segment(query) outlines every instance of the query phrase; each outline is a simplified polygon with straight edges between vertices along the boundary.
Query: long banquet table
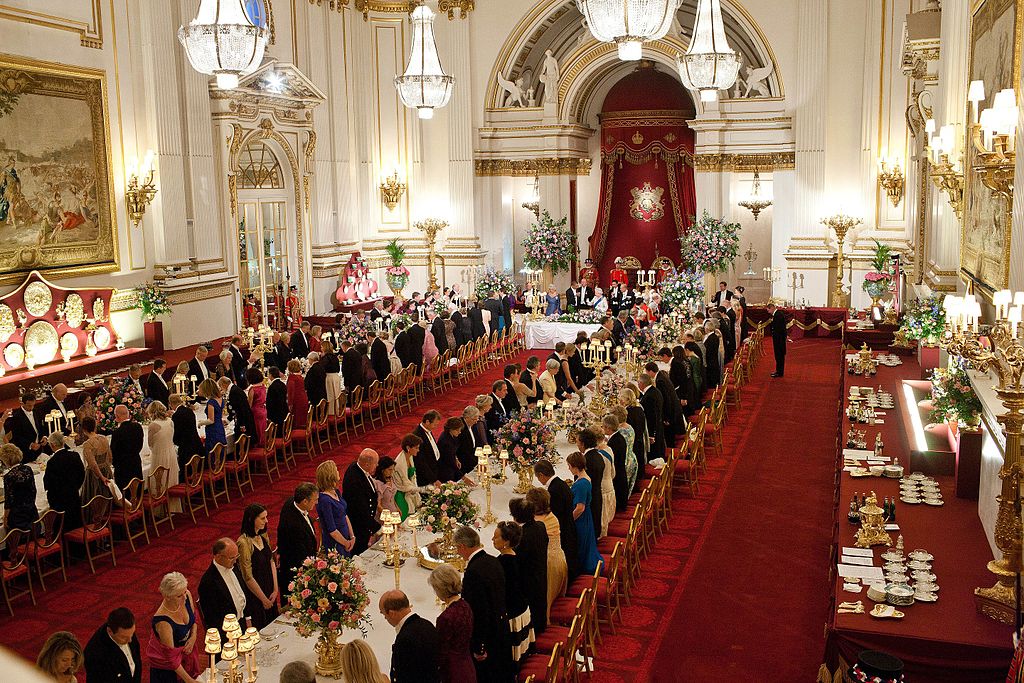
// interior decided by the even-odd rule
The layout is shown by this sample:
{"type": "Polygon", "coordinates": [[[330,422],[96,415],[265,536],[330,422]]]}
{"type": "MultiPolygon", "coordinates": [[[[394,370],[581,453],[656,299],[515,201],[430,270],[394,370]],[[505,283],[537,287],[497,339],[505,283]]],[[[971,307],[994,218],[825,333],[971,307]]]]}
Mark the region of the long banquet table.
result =
{"type": "Polygon", "coordinates": [[[599,324],[585,324],[542,321],[528,321],[525,325],[525,341],[527,349],[553,349],[558,341],[567,343],[574,342],[579,332],[585,332],[588,336],[600,328],[599,324]]]}
{"type": "MultiPolygon", "coordinates": [[[[863,592],[856,594],[843,591],[843,580],[834,572],[840,549],[854,546],[857,527],[846,520],[853,493],[875,492],[879,500],[900,496],[898,480],[878,477],[853,478],[843,470],[842,448],[850,423],[844,412],[841,422],[840,446],[837,463],[837,490],[832,557],[831,614],[828,625],[825,662],[830,671],[851,665],[863,649],[878,649],[897,656],[905,662],[906,681],[981,683],[1003,681],[1012,655],[1011,628],[976,613],[973,588],[992,585],[995,579],[985,568],[992,555],[977,511],[977,501],[956,498],[954,476],[936,476],[944,502],[943,507],[897,503],[897,523],[905,541],[905,554],[921,548],[934,555],[933,572],[940,587],[938,601],[898,608],[906,614],[902,620],[878,619],[865,614],[837,614],[837,603],[861,600],[867,613],[875,605],[863,592]]],[[[902,379],[918,379],[921,371],[914,357],[903,357],[904,365],[893,368],[880,365],[877,375],[871,379],[845,374],[842,403],[845,412],[851,385],[881,387],[893,394],[895,409],[887,411],[880,426],[860,425],[870,444],[880,430],[884,443],[883,455],[893,457],[910,475],[910,448],[904,427],[902,379]]],[[[883,546],[874,546],[874,566],[882,567],[883,546]]],[[[891,533],[894,543],[898,534],[891,533]]]]}

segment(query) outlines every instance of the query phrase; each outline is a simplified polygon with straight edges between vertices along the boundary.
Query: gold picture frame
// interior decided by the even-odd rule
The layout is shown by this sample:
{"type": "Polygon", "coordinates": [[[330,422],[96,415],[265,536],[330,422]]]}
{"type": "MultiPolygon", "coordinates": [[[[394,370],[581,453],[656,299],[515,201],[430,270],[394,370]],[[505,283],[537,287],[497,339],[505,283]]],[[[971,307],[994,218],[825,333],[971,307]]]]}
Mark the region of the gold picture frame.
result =
{"type": "MultiPolygon", "coordinates": [[[[1009,282],[1012,223],[1012,208],[1006,201],[994,196],[981,182],[980,174],[974,171],[977,156],[968,127],[964,140],[964,209],[961,227],[960,271],[963,278],[976,286],[978,293],[988,295],[997,290],[1006,288],[1009,282]]],[[[1004,88],[1017,88],[1020,81],[1022,24],[1024,20],[1024,0],[981,0],[973,4],[970,33],[968,81],[980,80],[984,82],[987,101],[991,102],[995,93],[1004,88]]],[[[971,122],[972,114],[970,104],[966,103],[965,121],[971,122]]]]}
{"type": "Polygon", "coordinates": [[[19,282],[32,270],[40,270],[50,279],[111,272],[119,269],[116,211],[113,193],[106,72],[0,54],[0,161],[0,284],[19,282]]]}

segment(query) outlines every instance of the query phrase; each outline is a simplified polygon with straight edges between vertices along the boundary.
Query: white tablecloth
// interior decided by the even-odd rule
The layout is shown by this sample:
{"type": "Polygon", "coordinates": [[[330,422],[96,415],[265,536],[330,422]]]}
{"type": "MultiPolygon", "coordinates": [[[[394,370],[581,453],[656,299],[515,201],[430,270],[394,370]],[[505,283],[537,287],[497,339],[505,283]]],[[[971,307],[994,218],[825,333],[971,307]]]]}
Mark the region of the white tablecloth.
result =
{"type": "Polygon", "coordinates": [[[541,322],[527,322],[525,329],[526,349],[553,349],[558,341],[568,343],[576,341],[578,331],[586,332],[588,336],[599,329],[600,325],[594,324],[560,323],[556,322],[539,321],[541,322]]]}

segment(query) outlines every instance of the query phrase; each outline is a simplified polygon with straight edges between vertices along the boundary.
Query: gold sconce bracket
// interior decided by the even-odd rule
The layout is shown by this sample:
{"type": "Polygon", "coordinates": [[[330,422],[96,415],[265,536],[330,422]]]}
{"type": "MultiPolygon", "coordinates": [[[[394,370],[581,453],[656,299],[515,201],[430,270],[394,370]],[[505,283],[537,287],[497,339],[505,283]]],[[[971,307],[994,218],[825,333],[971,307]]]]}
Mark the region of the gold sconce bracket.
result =
{"type": "Polygon", "coordinates": [[[397,170],[381,181],[380,186],[383,201],[389,210],[394,210],[407,188],[405,184],[400,181],[397,170]]]}

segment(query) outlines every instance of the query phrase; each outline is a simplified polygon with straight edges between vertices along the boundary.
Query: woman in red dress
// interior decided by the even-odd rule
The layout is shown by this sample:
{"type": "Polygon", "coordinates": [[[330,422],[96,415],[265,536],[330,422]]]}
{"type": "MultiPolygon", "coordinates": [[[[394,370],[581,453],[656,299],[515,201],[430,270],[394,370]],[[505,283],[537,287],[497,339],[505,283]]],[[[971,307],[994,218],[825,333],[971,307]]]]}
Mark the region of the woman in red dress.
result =
{"type": "Polygon", "coordinates": [[[288,375],[286,386],[289,410],[293,416],[293,427],[297,429],[305,429],[306,427],[309,404],[299,360],[291,359],[287,363],[288,375]]]}
{"type": "Polygon", "coordinates": [[[442,683],[476,683],[477,679],[471,651],[471,641],[473,629],[473,612],[468,603],[461,599],[462,581],[460,574],[451,565],[445,564],[433,570],[427,581],[437,596],[446,606],[436,620],[436,626],[440,641],[438,657],[442,683]]]}

